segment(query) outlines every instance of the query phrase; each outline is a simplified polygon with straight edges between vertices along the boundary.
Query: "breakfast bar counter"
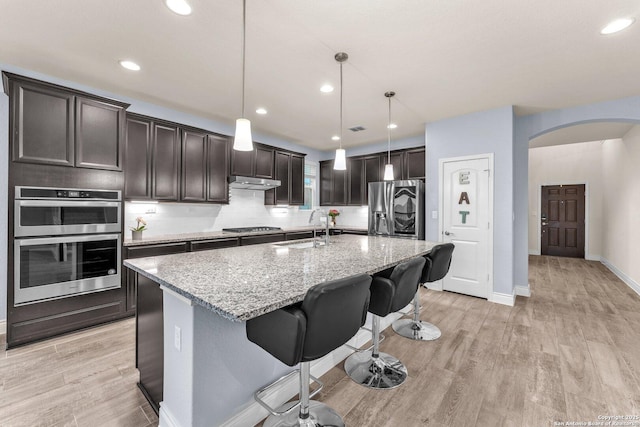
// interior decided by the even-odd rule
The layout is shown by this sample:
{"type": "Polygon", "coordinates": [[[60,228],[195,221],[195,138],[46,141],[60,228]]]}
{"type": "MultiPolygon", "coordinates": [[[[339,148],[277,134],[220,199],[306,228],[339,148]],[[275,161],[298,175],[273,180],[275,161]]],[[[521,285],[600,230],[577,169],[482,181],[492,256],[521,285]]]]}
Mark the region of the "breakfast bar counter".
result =
{"type": "MultiPolygon", "coordinates": [[[[342,235],[331,237],[329,246],[312,247],[311,241],[291,241],[126,260],[124,265],[137,273],[139,289],[138,335],[144,334],[140,327],[145,311],[145,288],[154,286],[162,290],[163,355],[163,395],[160,407],[160,426],[253,425],[267,413],[253,401],[253,392],[289,372],[291,368],[281,363],[246,339],[245,321],[271,311],[301,301],[309,288],[320,283],[363,273],[372,274],[394,266],[413,257],[427,254],[436,243],[426,241],[370,236],[342,235]]],[[[319,361],[313,375],[319,375],[341,361],[350,352],[342,347],[319,361]]],[[[295,387],[281,391],[277,398],[287,400],[297,393],[295,387]]],[[[355,338],[352,344],[360,345],[368,339],[364,333],[360,344],[355,338]]],[[[138,339],[138,351],[143,350],[138,339]]]]}

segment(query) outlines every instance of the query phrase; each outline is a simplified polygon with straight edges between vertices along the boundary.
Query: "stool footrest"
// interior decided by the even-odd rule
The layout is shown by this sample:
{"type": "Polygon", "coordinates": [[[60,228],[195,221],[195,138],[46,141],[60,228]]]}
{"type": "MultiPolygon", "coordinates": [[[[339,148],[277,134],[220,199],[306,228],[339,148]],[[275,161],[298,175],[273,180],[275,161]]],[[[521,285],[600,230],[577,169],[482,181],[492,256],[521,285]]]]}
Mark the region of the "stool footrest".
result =
{"type": "MultiPolygon", "coordinates": [[[[355,347],[347,343],[343,344],[350,349],[356,352],[362,352],[369,351],[373,348],[373,344],[367,348],[363,349],[355,347]]],[[[386,338],[384,334],[379,334],[379,343],[382,343],[385,339],[386,338]]],[[[371,329],[367,328],[361,327],[361,329],[371,332],[371,329]]]]}
{"type": "MultiPolygon", "coordinates": [[[[284,411],[278,411],[272,407],[263,400],[263,395],[277,385],[288,380],[292,376],[300,374],[300,370],[298,369],[287,374],[259,390],[254,393],[254,399],[262,406],[273,415],[278,416],[288,414],[301,405],[299,401],[286,410],[284,411]]],[[[308,395],[310,399],[319,393],[323,389],[324,385],[319,379],[309,374],[310,379],[320,386],[308,395]]]]}

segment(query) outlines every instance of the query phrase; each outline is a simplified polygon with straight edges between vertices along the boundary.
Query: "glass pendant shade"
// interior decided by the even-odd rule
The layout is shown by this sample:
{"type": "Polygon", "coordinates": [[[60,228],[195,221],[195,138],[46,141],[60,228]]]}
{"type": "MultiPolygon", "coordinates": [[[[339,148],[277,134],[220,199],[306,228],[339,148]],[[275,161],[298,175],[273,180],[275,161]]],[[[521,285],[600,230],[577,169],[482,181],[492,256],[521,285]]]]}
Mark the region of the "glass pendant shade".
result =
{"type": "Polygon", "coordinates": [[[383,180],[388,181],[394,180],[394,175],[393,164],[386,164],[385,167],[383,180]]]}
{"type": "Polygon", "coordinates": [[[250,120],[244,118],[240,118],[236,120],[236,127],[234,140],[233,149],[239,151],[253,151],[253,145],[251,131],[251,124],[250,120]]]}
{"type": "Polygon", "coordinates": [[[336,149],[336,153],[333,170],[346,170],[346,153],[344,149],[338,148],[340,149],[336,149]]]}

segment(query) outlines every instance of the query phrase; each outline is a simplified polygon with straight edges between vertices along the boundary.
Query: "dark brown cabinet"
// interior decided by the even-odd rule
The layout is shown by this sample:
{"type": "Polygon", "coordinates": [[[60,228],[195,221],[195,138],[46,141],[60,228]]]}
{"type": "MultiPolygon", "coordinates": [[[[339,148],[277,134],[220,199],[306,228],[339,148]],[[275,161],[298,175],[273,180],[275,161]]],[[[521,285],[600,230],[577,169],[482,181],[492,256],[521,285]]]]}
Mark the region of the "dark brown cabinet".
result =
{"type": "Polygon", "coordinates": [[[425,152],[425,148],[419,148],[405,151],[405,179],[425,179],[426,175],[425,173],[426,163],[425,152]]]}
{"type": "MultiPolygon", "coordinates": [[[[330,160],[320,162],[320,206],[329,206],[334,205],[339,206],[343,206],[347,204],[348,187],[347,186],[347,171],[335,170],[333,168],[334,160],[330,160]]],[[[347,159],[349,164],[351,159],[347,159]]]]}
{"type": "Polygon", "coordinates": [[[207,137],[207,201],[211,202],[228,203],[229,199],[228,174],[229,176],[229,151],[230,147],[229,138],[217,135],[209,134],[207,137]]]}
{"type": "Polygon", "coordinates": [[[253,151],[242,151],[232,150],[231,159],[231,175],[253,177],[269,179],[274,179],[274,155],[275,151],[273,147],[266,146],[255,142],[253,151]]]}
{"type": "Polygon", "coordinates": [[[273,179],[274,177],[274,155],[275,151],[273,148],[265,146],[259,144],[255,144],[255,167],[254,176],[258,178],[273,179]]]}
{"type": "Polygon", "coordinates": [[[362,205],[364,198],[364,159],[357,157],[355,158],[350,158],[348,162],[347,169],[348,191],[348,196],[347,205],[362,205]]]}
{"type": "Polygon", "coordinates": [[[12,141],[12,160],[18,162],[121,171],[123,158],[125,123],[125,110],[128,104],[104,98],[45,82],[4,72],[3,76],[5,91],[10,94],[12,141]]]}
{"type": "MultiPolygon", "coordinates": [[[[333,170],[333,160],[320,161],[320,206],[368,205],[368,183],[377,182],[383,179],[385,166],[389,161],[388,153],[379,153],[370,155],[347,158],[347,172],[333,170]]],[[[419,147],[411,149],[394,151],[390,153],[390,160],[394,167],[394,180],[411,179],[425,179],[425,148],[419,147]]]]}
{"type": "Polygon", "coordinates": [[[202,202],[207,200],[207,137],[206,133],[189,130],[183,130],[182,141],[182,159],[181,182],[181,195],[180,200],[191,202],[202,202]]]}
{"type": "Polygon", "coordinates": [[[301,154],[284,151],[275,151],[274,169],[275,171],[274,178],[281,181],[281,185],[273,189],[265,191],[265,205],[304,205],[304,166],[305,156],[301,154]]]}
{"type": "Polygon", "coordinates": [[[193,130],[183,130],[183,136],[182,155],[181,200],[189,202],[211,202],[228,203],[228,184],[227,180],[228,172],[228,140],[224,137],[193,130]]]}
{"type": "Polygon", "coordinates": [[[149,117],[127,114],[126,138],[125,179],[125,199],[134,200],[146,200],[177,201],[179,194],[180,146],[179,129],[175,124],[156,121],[149,117]]]}
{"type": "Polygon", "coordinates": [[[75,129],[75,167],[82,167],[118,171],[122,170],[122,164],[124,145],[124,127],[125,115],[124,108],[118,105],[83,97],[76,97],[75,129]]]}

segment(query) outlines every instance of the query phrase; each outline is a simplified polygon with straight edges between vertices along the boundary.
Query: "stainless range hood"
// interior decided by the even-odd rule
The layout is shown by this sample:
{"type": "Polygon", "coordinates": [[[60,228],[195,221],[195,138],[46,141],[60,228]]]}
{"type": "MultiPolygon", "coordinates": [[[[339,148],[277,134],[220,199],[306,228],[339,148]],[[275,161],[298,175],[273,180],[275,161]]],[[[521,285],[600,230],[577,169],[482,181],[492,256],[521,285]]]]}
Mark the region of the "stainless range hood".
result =
{"type": "Polygon", "coordinates": [[[229,186],[232,188],[254,190],[267,190],[281,186],[281,181],[279,180],[256,178],[254,177],[236,176],[229,176],[229,186]]]}

